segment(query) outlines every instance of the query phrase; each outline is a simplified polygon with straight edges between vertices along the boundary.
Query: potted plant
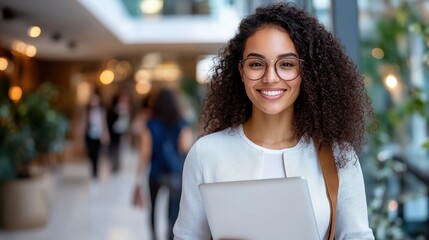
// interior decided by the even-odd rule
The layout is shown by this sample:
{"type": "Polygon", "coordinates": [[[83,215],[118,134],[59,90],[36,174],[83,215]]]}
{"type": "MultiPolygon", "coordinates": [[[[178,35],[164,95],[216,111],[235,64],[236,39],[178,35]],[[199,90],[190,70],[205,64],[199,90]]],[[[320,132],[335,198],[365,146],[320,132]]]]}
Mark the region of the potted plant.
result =
{"type": "Polygon", "coordinates": [[[18,102],[14,102],[9,99],[7,92],[9,88],[7,79],[1,79],[0,84],[0,108],[0,227],[6,229],[17,229],[38,227],[46,224],[49,214],[48,197],[47,190],[44,186],[41,171],[34,171],[41,168],[35,168],[35,160],[55,150],[57,144],[65,138],[66,127],[67,123],[64,117],[53,108],[52,101],[57,93],[55,87],[47,81],[27,95],[23,96],[18,102]]]}

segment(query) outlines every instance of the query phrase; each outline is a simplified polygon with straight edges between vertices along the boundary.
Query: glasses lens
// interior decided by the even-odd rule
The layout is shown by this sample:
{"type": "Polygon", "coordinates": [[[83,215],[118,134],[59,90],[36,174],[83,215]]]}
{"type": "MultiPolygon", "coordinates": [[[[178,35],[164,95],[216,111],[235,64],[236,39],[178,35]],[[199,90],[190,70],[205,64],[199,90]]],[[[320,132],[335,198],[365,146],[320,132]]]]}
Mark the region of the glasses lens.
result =
{"type": "Polygon", "coordinates": [[[247,58],[249,59],[245,59],[242,63],[242,68],[245,75],[248,79],[253,80],[258,80],[262,78],[264,76],[266,67],[266,63],[264,60],[256,58],[247,58]]]}
{"type": "Polygon", "coordinates": [[[298,60],[294,58],[281,58],[276,61],[276,71],[279,77],[280,78],[284,80],[292,80],[296,78],[299,75],[300,71],[300,65],[299,60],[298,60]]]}
{"type": "MultiPolygon", "coordinates": [[[[279,78],[287,81],[295,79],[300,73],[300,64],[299,59],[293,58],[279,58],[275,63],[275,70],[279,78]]],[[[266,70],[268,66],[267,62],[263,59],[257,58],[247,58],[241,62],[244,74],[248,79],[253,80],[258,80],[264,77],[266,70]]]]}

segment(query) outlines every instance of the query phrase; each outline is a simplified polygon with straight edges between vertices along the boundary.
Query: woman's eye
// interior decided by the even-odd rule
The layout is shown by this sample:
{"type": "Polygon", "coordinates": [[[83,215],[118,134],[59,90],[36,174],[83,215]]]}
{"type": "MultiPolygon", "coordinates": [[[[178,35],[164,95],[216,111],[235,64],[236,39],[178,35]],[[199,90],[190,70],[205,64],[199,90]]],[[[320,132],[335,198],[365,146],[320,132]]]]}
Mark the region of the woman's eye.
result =
{"type": "Polygon", "coordinates": [[[293,66],[293,64],[289,62],[283,62],[281,65],[285,67],[289,67],[293,66]]]}
{"type": "Polygon", "coordinates": [[[254,68],[262,68],[266,65],[262,62],[257,61],[255,62],[251,62],[249,63],[249,67],[254,68]]]}
{"type": "Polygon", "coordinates": [[[297,66],[295,65],[297,64],[292,61],[284,60],[286,61],[281,61],[279,64],[280,67],[285,68],[291,68],[295,66],[297,66]]]}

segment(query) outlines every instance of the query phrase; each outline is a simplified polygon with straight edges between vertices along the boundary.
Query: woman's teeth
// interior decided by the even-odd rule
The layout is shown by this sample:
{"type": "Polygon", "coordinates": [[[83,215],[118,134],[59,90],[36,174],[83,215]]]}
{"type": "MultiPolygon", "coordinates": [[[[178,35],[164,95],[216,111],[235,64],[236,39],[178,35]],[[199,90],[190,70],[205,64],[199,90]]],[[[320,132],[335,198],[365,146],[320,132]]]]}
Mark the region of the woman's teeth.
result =
{"type": "Polygon", "coordinates": [[[265,90],[261,90],[261,93],[265,95],[271,96],[275,96],[279,95],[283,93],[283,90],[269,91],[265,90]]]}

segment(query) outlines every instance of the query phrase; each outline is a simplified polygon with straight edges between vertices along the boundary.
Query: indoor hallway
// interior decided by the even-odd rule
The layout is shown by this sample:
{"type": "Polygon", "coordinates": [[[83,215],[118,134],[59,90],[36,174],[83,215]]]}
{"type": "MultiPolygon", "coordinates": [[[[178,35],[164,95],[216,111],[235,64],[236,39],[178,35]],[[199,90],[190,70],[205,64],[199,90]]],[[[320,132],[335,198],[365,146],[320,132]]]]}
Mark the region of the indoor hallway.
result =
{"type": "MultiPolygon", "coordinates": [[[[7,231],[0,229],[0,240],[129,240],[150,240],[148,208],[140,209],[133,208],[131,204],[131,198],[134,185],[138,156],[136,149],[131,148],[130,144],[125,143],[122,147],[121,171],[114,175],[110,174],[110,168],[106,152],[102,154],[99,181],[90,179],[90,162],[85,159],[74,159],[49,170],[44,180],[49,193],[50,205],[50,215],[48,224],[44,228],[15,231],[7,231]]],[[[157,209],[158,225],[157,234],[160,240],[166,239],[166,223],[167,191],[162,191],[158,200],[164,207],[157,209]]]]}

